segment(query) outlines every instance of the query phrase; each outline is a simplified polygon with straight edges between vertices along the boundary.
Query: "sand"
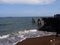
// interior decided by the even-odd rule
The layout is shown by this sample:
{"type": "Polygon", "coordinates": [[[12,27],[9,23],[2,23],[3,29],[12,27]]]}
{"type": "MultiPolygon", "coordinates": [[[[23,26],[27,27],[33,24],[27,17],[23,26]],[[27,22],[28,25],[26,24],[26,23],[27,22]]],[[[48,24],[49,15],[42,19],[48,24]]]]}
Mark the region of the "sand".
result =
{"type": "Polygon", "coordinates": [[[26,38],[28,39],[21,41],[23,42],[19,42],[15,45],[60,45],[60,37],[57,37],[52,35],[52,36],[39,37],[33,38],[26,38]]]}

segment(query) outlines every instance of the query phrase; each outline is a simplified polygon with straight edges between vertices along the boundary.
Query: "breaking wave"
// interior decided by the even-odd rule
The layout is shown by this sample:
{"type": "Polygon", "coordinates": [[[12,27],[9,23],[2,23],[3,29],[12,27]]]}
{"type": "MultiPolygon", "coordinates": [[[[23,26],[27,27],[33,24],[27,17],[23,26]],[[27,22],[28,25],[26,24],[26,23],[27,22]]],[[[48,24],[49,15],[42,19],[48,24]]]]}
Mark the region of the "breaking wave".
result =
{"type": "Polygon", "coordinates": [[[43,31],[38,31],[35,29],[31,29],[33,30],[27,30],[15,32],[11,34],[4,35],[0,36],[0,45],[15,45],[15,43],[19,42],[20,40],[20,42],[26,39],[27,38],[31,38],[40,37],[44,36],[55,35],[55,32],[51,32],[43,31]]]}
{"type": "Polygon", "coordinates": [[[9,34],[7,35],[0,36],[0,39],[8,38],[9,36],[9,34]]]}

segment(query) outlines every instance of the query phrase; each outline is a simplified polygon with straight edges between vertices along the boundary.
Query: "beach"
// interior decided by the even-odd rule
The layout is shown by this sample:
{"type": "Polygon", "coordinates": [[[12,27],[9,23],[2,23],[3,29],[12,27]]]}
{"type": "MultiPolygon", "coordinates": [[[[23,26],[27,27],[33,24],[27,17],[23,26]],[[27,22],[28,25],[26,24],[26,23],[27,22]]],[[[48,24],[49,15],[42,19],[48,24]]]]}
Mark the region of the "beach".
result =
{"type": "MultiPolygon", "coordinates": [[[[56,37],[53,35],[56,35],[56,32],[51,32],[46,30],[46,31],[41,30],[43,29],[39,30],[37,29],[38,27],[37,26],[37,21],[34,25],[33,26],[31,21],[32,17],[26,17],[28,18],[24,17],[20,18],[22,17],[17,18],[19,17],[14,17],[10,18],[4,17],[5,18],[0,18],[0,45],[16,45],[14,44],[19,45],[46,45],[44,44],[48,45],[53,44],[51,43],[53,38],[53,42],[55,41],[55,37],[56,39],[60,40],[60,39],[56,37]],[[7,21],[7,19],[8,19],[8,20],[7,21]]],[[[36,22],[38,18],[39,17],[33,19],[36,19],[36,22]]],[[[58,43],[59,42],[60,42],[59,40],[58,43]]],[[[54,43],[52,43],[54,44],[56,43],[54,43]]]]}
{"type": "Polygon", "coordinates": [[[53,35],[49,36],[40,37],[32,38],[28,38],[24,40],[21,42],[16,43],[16,45],[60,45],[60,37],[56,37],[55,35],[53,35]]]}

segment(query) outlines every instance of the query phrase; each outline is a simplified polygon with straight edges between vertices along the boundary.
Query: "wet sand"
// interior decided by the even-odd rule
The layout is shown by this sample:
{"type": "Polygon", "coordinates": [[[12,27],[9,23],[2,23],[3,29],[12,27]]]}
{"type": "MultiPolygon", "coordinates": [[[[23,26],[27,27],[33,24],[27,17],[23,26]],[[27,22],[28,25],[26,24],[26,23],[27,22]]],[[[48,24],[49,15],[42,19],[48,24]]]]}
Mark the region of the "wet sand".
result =
{"type": "Polygon", "coordinates": [[[42,37],[30,38],[26,38],[28,39],[21,41],[23,42],[19,42],[15,45],[60,45],[60,37],[58,37],[51,35],[53,36],[46,36],[42,37]]]}

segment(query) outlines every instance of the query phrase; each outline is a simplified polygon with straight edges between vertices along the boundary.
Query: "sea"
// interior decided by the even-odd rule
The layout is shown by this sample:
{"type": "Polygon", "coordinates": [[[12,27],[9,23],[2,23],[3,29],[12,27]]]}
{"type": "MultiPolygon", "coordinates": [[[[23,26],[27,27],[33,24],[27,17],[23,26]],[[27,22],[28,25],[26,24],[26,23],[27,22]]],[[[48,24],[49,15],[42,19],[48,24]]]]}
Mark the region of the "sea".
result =
{"type": "Polygon", "coordinates": [[[27,38],[31,38],[40,37],[52,35],[55,35],[55,32],[51,32],[43,31],[38,31],[37,28],[38,30],[37,22],[38,18],[41,18],[39,17],[0,17],[0,45],[14,45],[18,42],[20,42],[26,39],[27,38]],[[36,23],[32,24],[32,18],[36,19],[35,20],[35,22],[36,23]]]}

